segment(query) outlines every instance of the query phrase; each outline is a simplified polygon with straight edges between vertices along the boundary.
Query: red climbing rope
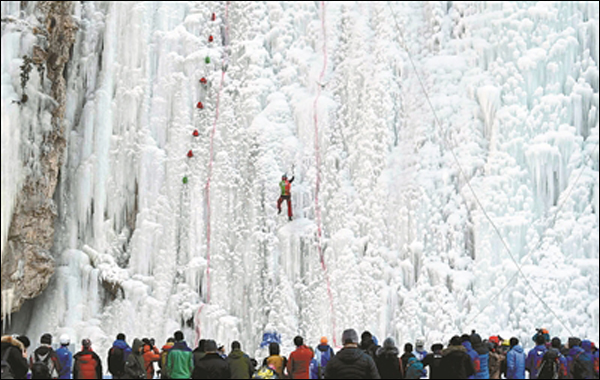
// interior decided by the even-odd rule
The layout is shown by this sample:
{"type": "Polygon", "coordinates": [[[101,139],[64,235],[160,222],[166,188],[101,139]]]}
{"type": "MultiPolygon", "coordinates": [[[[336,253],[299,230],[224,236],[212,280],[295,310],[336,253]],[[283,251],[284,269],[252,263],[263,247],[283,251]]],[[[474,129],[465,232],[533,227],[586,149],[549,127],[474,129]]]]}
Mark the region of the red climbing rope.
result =
{"type": "MultiPolygon", "coordinates": [[[[202,334],[201,327],[201,317],[204,307],[211,302],[211,252],[211,221],[212,215],[211,211],[210,192],[213,171],[214,155],[214,141],[218,122],[220,114],[220,99],[224,84],[225,76],[226,51],[223,55],[223,65],[220,86],[217,94],[216,107],[216,112],[213,126],[210,138],[210,154],[206,190],[207,220],[207,227],[206,231],[207,237],[207,252],[206,256],[207,264],[206,276],[207,280],[206,300],[200,307],[195,317],[196,346],[198,346],[202,334]]],[[[225,8],[225,22],[226,26],[225,33],[225,41],[228,41],[229,28],[228,21],[229,8],[230,2],[227,0],[225,8]]],[[[211,21],[216,21],[216,14],[212,13],[211,21]]],[[[200,82],[204,85],[208,82],[203,77],[200,82]]],[[[209,42],[212,42],[214,36],[209,36],[209,42]]],[[[211,62],[208,56],[206,60],[207,65],[211,62]]]]}
{"type": "Polygon", "coordinates": [[[327,34],[325,18],[325,2],[321,1],[322,14],[323,48],[323,67],[321,71],[317,88],[317,96],[314,103],[315,146],[316,162],[317,172],[315,198],[315,213],[317,226],[318,240],[318,247],[321,265],[323,270],[326,281],[330,307],[333,331],[332,335],[334,346],[337,346],[336,324],[335,307],[334,309],[333,295],[327,266],[325,260],[322,243],[322,218],[319,200],[321,177],[321,162],[319,136],[318,104],[322,90],[322,84],[327,68],[328,57],[327,50],[327,34]]]}
{"type": "MultiPolygon", "coordinates": [[[[218,93],[217,92],[216,109],[216,113],[212,131],[211,133],[210,148],[210,154],[208,176],[206,187],[207,213],[207,288],[206,303],[210,304],[211,294],[210,263],[211,259],[210,252],[211,254],[211,213],[210,188],[212,179],[214,156],[214,140],[216,133],[217,125],[220,114],[220,100],[226,73],[224,69],[222,71],[221,80],[218,93]]],[[[225,41],[228,41],[229,26],[227,25],[229,8],[230,1],[226,2],[225,14],[226,32],[225,41]]],[[[226,57],[224,53],[223,58],[223,67],[226,62],[226,57]]]]}

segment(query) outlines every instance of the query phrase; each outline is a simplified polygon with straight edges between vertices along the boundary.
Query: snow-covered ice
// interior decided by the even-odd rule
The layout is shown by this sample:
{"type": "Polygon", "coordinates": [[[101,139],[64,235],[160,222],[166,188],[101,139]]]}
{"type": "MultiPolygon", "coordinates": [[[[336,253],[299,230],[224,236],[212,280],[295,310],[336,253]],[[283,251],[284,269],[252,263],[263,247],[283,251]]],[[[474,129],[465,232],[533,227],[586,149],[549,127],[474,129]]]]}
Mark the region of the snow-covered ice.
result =
{"type": "MultiPolygon", "coordinates": [[[[191,343],[199,332],[226,345],[237,339],[250,351],[258,348],[265,330],[281,332],[286,354],[298,333],[312,343],[350,327],[406,342],[423,336],[431,344],[474,329],[485,335],[513,334],[528,344],[536,328],[543,327],[564,339],[572,334],[598,341],[599,250],[598,75],[598,2],[325,2],[328,62],[323,83],[318,83],[324,60],[320,2],[230,2],[227,20],[224,2],[76,2],[79,31],[68,71],[68,151],[56,197],[59,215],[54,253],[59,267],[48,291],[15,314],[7,331],[26,332],[36,341],[43,332],[70,333],[75,341],[88,336],[103,353],[118,333],[163,340],[182,327],[191,343]],[[332,319],[326,281],[320,261],[315,218],[316,161],[313,104],[320,85],[324,85],[318,104],[323,245],[335,312],[332,319]],[[208,295],[207,212],[206,188],[210,145],[223,59],[228,62],[214,144],[215,151],[211,185],[210,305],[204,305],[208,295]],[[297,176],[293,185],[294,223],[277,214],[278,181],[285,172],[297,176]],[[530,282],[563,322],[553,317],[532,293],[479,204],[479,200],[530,282]],[[437,124],[417,78],[421,77],[441,125],[437,124]],[[407,46],[416,65],[416,73],[403,47],[407,46]],[[194,107],[199,100],[207,106],[203,112],[194,107]],[[221,43],[228,29],[227,47],[221,43]]],[[[2,2],[2,255],[15,202],[24,176],[35,174],[39,153],[35,148],[50,125],[40,75],[34,71],[28,85],[30,101],[21,107],[12,102],[20,96],[19,67],[34,45],[32,5],[21,13],[19,2],[2,2]],[[7,16],[27,23],[4,22],[7,16]]]]}

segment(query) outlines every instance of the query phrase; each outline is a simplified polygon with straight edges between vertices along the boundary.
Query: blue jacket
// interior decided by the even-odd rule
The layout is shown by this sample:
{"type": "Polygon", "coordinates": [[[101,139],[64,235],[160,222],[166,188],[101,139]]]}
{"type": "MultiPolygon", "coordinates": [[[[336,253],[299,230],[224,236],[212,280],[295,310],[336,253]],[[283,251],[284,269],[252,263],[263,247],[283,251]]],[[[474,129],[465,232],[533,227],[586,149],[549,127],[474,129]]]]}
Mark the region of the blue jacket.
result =
{"type": "Polygon", "coordinates": [[[478,371],[475,378],[478,379],[490,379],[489,360],[489,353],[485,354],[479,354],[480,368],[479,373],[478,371]]]}
{"type": "MultiPolygon", "coordinates": [[[[464,342],[463,345],[467,350],[467,353],[471,359],[476,374],[480,372],[481,368],[481,364],[480,360],[479,355],[473,348],[471,343],[469,342],[464,342]]],[[[474,376],[468,378],[471,379],[476,379],[476,378],[475,374],[474,376]]]]}
{"type": "Polygon", "coordinates": [[[531,350],[528,355],[526,363],[526,368],[530,374],[530,379],[538,379],[539,369],[543,360],[544,356],[548,350],[545,345],[540,345],[531,350]]]}
{"type": "Polygon", "coordinates": [[[69,351],[68,346],[63,346],[56,351],[61,367],[61,370],[59,375],[59,379],[70,379],[72,370],[73,358],[73,354],[69,351]]]}
{"type": "Polygon", "coordinates": [[[320,380],[319,367],[317,360],[313,358],[310,363],[309,369],[310,371],[310,379],[313,380],[320,380]]]}
{"type": "Polygon", "coordinates": [[[508,352],[507,357],[507,379],[525,379],[526,365],[526,356],[522,347],[520,346],[515,346],[508,352]]]}
{"type": "Polygon", "coordinates": [[[426,376],[426,372],[422,363],[416,358],[410,358],[408,362],[408,368],[406,369],[406,373],[405,378],[408,379],[420,379],[426,376]]]}

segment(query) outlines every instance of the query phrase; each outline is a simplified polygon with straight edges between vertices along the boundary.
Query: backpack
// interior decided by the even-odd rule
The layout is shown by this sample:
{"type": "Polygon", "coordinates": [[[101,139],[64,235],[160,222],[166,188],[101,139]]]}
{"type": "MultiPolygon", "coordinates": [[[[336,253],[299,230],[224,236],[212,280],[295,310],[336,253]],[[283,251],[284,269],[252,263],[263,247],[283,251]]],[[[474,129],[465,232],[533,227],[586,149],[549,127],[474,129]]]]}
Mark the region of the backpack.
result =
{"type": "Polygon", "coordinates": [[[1,367],[1,379],[14,379],[14,375],[13,375],[11,366],[10,365],[7,361],[11,351],[10,352],[11,348],[7,348],[5,351],[4,355],[2,356],[1,367]]]}
{"type": "Polygon", "coordinates": [[[538,379],[560,379],[560,369],[561,365],[560,360],[560,354],[554,350],[550,350],[544,355],[539,366],[538,379]]]}
{"type": "Polygon", "coordinates": [[[254,375],[253,379],[279,379],[279,378],[276,372],[272,369],[268,367],[263,367],[254,375]]]}
{"type": "Polygon", "coordinates": [[[37,379],[52,379],[52,373],[54,369],[54,365],[53,365],[51,356],[51,352],[49,352],[45,355],[41,356],[37,353],[34,354],[34,362],[31,368],[32,374],[32,378],[37,379]]]}
{"type": "Polygon", "coordinates": [[[123,375],[125,367],[124,352],[122,349],[113,347],[109,350],[108,361],[109,372],[114,376],[119,376],[123,375]]]}
{"type": "Polygon", "coordinates": [[[574,359],[571,374],[573,378],[582,379],[590,379],[594,377],[594,361],[590,354],[583,352],[577,355],[574,359]]]}

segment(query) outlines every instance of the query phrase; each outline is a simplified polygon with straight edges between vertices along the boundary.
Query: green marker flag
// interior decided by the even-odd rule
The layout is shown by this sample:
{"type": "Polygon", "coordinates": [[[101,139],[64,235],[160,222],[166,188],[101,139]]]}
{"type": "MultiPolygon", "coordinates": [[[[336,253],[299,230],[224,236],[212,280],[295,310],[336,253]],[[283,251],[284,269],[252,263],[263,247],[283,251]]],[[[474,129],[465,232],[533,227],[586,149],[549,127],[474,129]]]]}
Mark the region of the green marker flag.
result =
{"type": "Polygon", "coordinates": [[[205,60],[206,64],[210,64],[211,62],[211,60],[209,56],[207,56],[205,60]]]}
{"type": "Polygon", "coordinates": [[[184,177],[183,180],[183,184],[188,184],[189,180],[188,177],[184,177]]]}

